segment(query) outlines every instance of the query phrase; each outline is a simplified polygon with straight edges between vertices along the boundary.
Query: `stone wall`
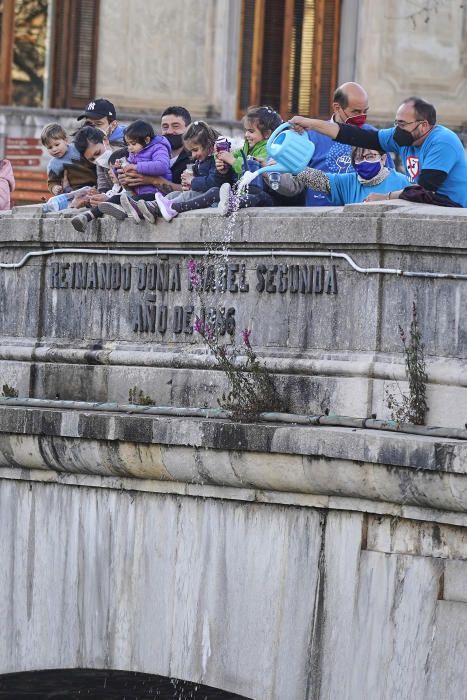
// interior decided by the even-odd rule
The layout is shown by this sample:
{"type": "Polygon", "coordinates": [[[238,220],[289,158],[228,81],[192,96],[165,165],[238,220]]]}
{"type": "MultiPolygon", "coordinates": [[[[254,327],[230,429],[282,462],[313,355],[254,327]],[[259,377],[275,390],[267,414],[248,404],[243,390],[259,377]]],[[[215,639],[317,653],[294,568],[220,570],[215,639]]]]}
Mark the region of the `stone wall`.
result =
{"type": "Polygon", "coordinates": [[[466,121],[464,104],[467,93],[466,44],[467,10],[461,2],[416,3],[405,0],[392,0],[376,3],[372,0],[357,2],[355,10],[358,14],[358,29],[354,32],[355,48],[355,73],[353,78],[365,86],[369,92],[371,121],[393,120],[395,111],[402,100],[412,95],[420,96],[435,105],[440,123],[460,129],[466,121]]]}
{"type": "Polygon", "coordinates": [[[168,5],[140,0],[134,0],[130,3],[119,0],[102,0],[100,8],[96,94],[104,94],[122,109],[128,108],[134,111],[139,108],[161,111],[170,104],[186,105],[194,114],[216,116],[231,119],[236,119],[237,71],[241,3],[228,0],[174,0],[168,5]]]}
{"type": "Polygon", "coordinates": [[[239,426],[225,421],[121,415],[103,412],[1,406],[0,415],[0,547],[2,628],[0,634],[0,673],[67,668],[131,670],[194,681],[256,699],[423,700],[463,697],[466,681],[465,656],[467,620],[466,441],[399,435],[345,428],[273,425],[239,426]]]}
{"type": "Polygon", "coordinates": [[[136,225],[107,218],[92,224],[85,234],[77,234],[66,217],[49,215],[44,218],[25,218],[28,209],[1,216],[1,263],[17,263],[28,252],[35,253],[19,269],[1,269],[0,357],[3,381],[16,388],[20,396],[56,399],[127,402],[130,388],[136,386],[160,405],[215,406],[226,384],[193,329],[194,317],[219,306],[218,322],[222,340],[238,342],[241,329],[252,328],[251,341],[274,375],[291,412],[389,417],[385,393],[407,388],[399,325],[408,330],[414,301],[417,307],[428,366],[428,424],[464,427],[467,405],[465,365],[467,338],[465,313],[467,280],[448,277],[467,274],[465,251],[466,219],[463,210],[449,211],[434,207],[393,205],[362,205],[315,210],[292,209],[260,209],[240,213],[230,230],[216,212],[183,214],[170,224],[136,225]],[[232,237],[230,257],[222,263],[222,292],[213,292],[216,259],[207,262],[206,289],[201,298],[189,288],[187,261],[192,257],[201,262],[205,253],[226,235],[232,237]],[[435,274],[442,277],[403,276],[396,271],[435,274]]]}

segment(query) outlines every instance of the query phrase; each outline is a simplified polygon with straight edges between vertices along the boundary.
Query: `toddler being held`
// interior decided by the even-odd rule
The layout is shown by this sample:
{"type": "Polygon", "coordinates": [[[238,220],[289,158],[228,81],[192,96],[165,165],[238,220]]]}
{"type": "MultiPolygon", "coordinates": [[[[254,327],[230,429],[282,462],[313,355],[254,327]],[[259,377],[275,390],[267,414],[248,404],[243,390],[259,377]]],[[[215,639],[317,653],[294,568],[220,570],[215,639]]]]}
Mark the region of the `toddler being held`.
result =
{"type": "Polygon", "coordinates": [[[41,142],[51,157],[47,167],[48,183],[48,188],[52,195],[58,195],[64,192],[72,191],[85,186],[96,186],[96,170],[94,165],[86,160],[79,152],[74,143],[69,142],[67,134],[61,125],[57,123],[50,123],[44,127],[41,133],[41,142]]]}

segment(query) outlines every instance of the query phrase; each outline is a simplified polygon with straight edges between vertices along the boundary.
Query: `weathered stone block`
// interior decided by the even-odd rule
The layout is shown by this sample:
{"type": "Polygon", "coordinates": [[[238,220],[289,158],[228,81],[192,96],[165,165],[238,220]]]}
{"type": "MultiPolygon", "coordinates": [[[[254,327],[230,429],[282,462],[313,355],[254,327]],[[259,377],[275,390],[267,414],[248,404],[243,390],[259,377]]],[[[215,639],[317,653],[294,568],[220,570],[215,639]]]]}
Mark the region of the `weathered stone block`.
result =
{"type": "Polygon", "coordinates": [[[40,252],[39,245],[63,251],[30,259],[17,269],[0,268],[0,363],[4,364],[5,377],[24,393],[43,398],[127,402],[130,388],[138,387],[160,405],[215,407],[227,383],[193,329],[195,317],[215,319],[222,343],[238,342],[240,330],[251,327],[253,346],[270,369],[292,412],[390,416],[385,393],[405,388],[404,360],[397,326],[408,329],[415,301],[427,359],[428,372],[429,422],[462,427],[467,413],[467,325],[462,311],[467,302],[466,217],[462,211],[440,211],[431,206],[354,206],[317,211],[300,209],[253,209],[239,214],[232,228],[228,260],[207,258],[204,254],[226,236],[226,220],[212,212],[194,212],[178,217],[170,224],[132,226],[132,222],[98,221],[95,231],[81,238],[66,218],[48,215],[44,220],[21,218],[20,212],[0,217],[2,261],[17,262],[28,252],[40,252]],[[187,261],[191,258],[206,265],[201,297],[190,288],[187,261]],[[425,272],[441,276],[422,277],[425,272]],[[216,278],[222,288],[215,291],[216,278]],[[401,270],[416,276],[397,274],[401,270]]]}

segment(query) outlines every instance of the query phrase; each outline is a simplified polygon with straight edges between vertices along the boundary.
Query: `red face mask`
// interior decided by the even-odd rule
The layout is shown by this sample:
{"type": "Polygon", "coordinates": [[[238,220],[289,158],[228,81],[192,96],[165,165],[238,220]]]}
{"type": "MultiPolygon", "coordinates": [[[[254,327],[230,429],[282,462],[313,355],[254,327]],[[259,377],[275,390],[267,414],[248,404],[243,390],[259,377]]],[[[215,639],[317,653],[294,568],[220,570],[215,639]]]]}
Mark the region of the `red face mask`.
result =
{"type": "Polygon", "coordinates": [[[350,125],[354,125],[358,127],[361,127],[365,124],[367,116],[365,113],[350,117],[346,119],[345,123],[350,125]]]}

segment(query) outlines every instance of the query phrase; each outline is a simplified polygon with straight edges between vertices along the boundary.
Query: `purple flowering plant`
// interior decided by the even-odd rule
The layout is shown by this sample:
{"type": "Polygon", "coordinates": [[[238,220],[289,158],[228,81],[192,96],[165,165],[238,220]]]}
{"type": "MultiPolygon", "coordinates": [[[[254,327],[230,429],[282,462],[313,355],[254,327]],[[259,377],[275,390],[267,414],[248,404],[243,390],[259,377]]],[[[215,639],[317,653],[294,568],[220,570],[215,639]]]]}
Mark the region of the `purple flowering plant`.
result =
{"type": "Polygon", "coordinates": [[[187,264],[189,280],[191,285],[195,290],[199,290],[201,286],[201,276],[196,261],[190,257],[187,264]]]}
{"type": "MultiPolygon", "coordinates": [[[[218,402],[219,406],[230,413],[232,419],[243,422],[250,422],[258,418],[261,412],[285,410],[285,405],[279,397],[274,381],[265,365],[258,358],[250,342],[251,329],[245,328],[241,331],[240,336],[242,341],[241,345],[221,343],[219,328],[217,321],[196,317],[193,326],[194,332],[202,338],[217,362],[218,366],[224,373],[228,382],[228,390],[218,402]]],[[[199,297],[202,307],[206,306],[203,299],[202,278],[203,269],[199,267],[195,260],[190,259],[187,264],[189,280],[192,287],[199,297]]]]}
{"type": "Polygon", "coordinates": [[[408,394],[402,392],[396,381],[399,397],[386,388],[386,397],[387,405],[391,412],[391,418],[399,424],[404,423],[411,423],[417,425],[424,425],[428,407],[426,394],[428,379],[425,360],[422,333],[418,321],[416,303],[412,303],[412,318],[410,326],[410,333],[408,338],[404,329],[399,325],[399,335],[403,346],[405,358],[405,368],[408,385],[408,394]]]}
{"type": "Polygon", "coordinates": [[[250,342],[251,329],[246,328],[241,332],[242,346],[229,345],[219,343],[219,339],[209,325],[197,319],[194,325],[195,331],[201,335],[217,362],[219,367],[225,374],[229,387],[228,391],[222,395],[222,399],[218,401],[219,406],[230,413],[232,419],[242,422],[250,422],[258,418],[259,414],[268,411],[280,411],[286,409],[277,392],[274,381],[264,364],[260,362],[250,342]]]}

